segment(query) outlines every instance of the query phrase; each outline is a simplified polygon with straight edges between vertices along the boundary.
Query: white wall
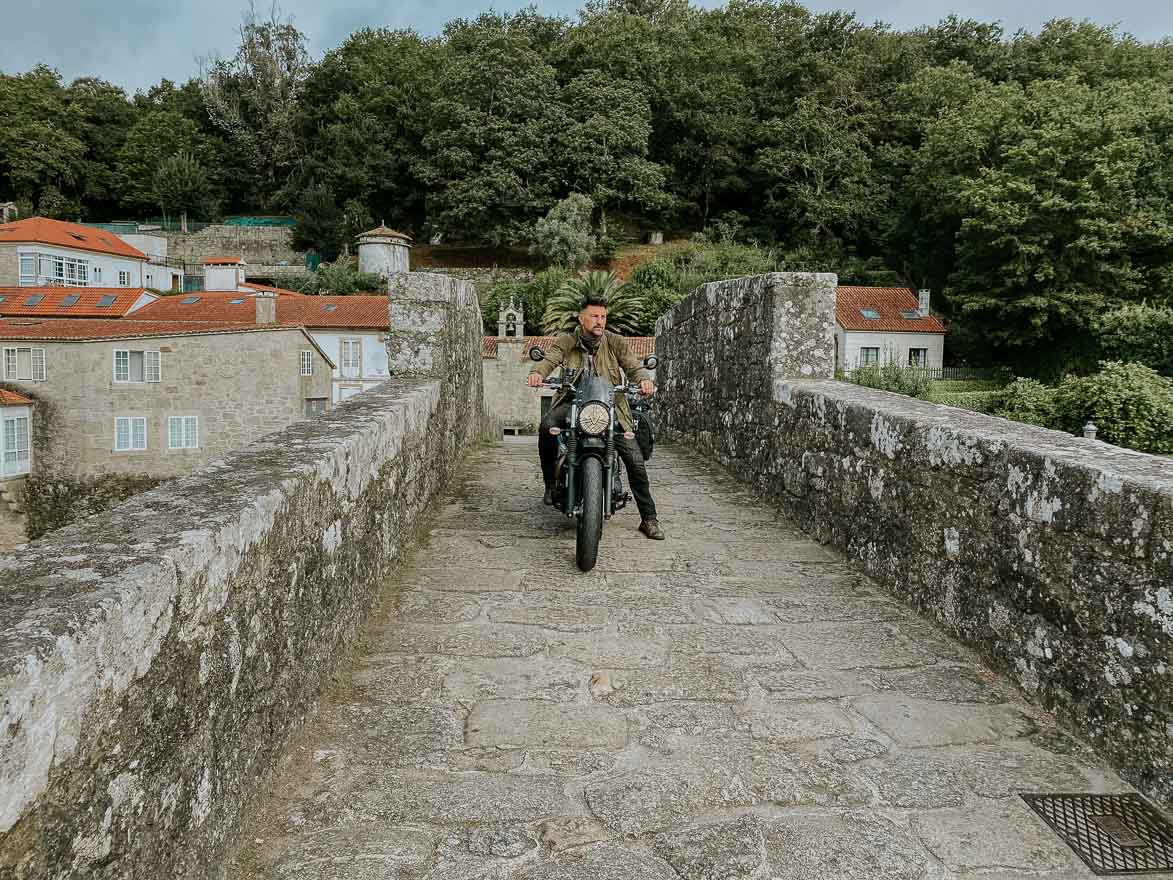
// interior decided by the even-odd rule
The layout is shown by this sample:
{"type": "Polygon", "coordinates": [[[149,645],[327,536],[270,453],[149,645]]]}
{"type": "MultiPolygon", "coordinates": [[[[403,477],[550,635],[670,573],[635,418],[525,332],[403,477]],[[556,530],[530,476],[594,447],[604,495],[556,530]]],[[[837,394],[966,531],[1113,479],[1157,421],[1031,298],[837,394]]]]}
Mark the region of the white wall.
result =
{"type": "Polygon", "coordinates": [[[309,333],[335,364],[333,387],[333,402],[338,402],[358,392],[367,390],[386,380],[388,376],[388,363],[385,338],[386,332],[380,330],[308,329],[309,333]],[[342,376],[341,343],[342,339],[360,339],[362,359],[358,376],[342,376]]]}
{"type": "MultiPolygon", "coordinates": [[[[85,286],[96,287],[140,287],[147,286],[145,271],[146,263],[142,260],[40,244],[22,244],[17,247],[19,272],[19,254],[37,254],[53,256],[66,256],[86,261],[88,265],[88,280],[85,286]],[[127,272],[130,276],[127,284],[119,284],[119,271],[127,272]]],[[[51,279],[45,276],[40,276],[34,286],[40,286],[50,283],[51,279]]]]}
{"type": "Polygon", "coordinates": [[[852,370],[859,366],[860,349],[864,347],[878,347],[880,351],[880,364],[893,361],[902,366],[908,365],[909,348],[923,348],[928,350],[927,368],[938,369],[943,366],[944,334],[848,331],[837,325],[838,367],[845,370],[852,370]]]}

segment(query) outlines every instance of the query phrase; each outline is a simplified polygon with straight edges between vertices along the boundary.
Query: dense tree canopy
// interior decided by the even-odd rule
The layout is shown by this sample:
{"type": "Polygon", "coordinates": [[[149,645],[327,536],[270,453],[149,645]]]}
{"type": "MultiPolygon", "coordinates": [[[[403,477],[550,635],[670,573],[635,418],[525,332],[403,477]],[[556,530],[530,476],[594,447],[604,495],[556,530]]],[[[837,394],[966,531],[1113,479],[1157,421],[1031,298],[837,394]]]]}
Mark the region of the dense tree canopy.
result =
{"type": "Polygon", "coordinates": [[[247,16],[234,57],[209,64],[203,78],[181,85],[166,81],[135,97],[92,78],[66,84],[47,67],[0,79],[0,200],[55,216],[99,220],[150,215],[160,210],[160,191],[175,203],[218,205],[224,212],[303,210],[320,192],[330,193],[347,220],[317,206],[344,240],[355,224],[377,217],[422,237],[498,245],[532,243],[539,220],[572,192],[590,197],[599,243],[640,228],[757,241],[786,256],[785,264],[834,269],[854,280],[932,287],[936,305],[952,323],[951,350],[975,359],[1045,371],[1073,361],[1103,314],[1133,303],[1173,304],[1173,42],[1143,43],[1097,24],[1057,19],[1034,34],[954,17],[909,33],[868,26],[843,11],[818,14],[784,0],[734,0],[710,10],[679,0],[592,0],[576,19],[544,16],[533,9],[452,21],[437,38],[402,30],[363,29],[311,64],[303,38],[287,20],[247,16]],[[192,189],[194,168],[206,169],[207,188],[192,189]]]}

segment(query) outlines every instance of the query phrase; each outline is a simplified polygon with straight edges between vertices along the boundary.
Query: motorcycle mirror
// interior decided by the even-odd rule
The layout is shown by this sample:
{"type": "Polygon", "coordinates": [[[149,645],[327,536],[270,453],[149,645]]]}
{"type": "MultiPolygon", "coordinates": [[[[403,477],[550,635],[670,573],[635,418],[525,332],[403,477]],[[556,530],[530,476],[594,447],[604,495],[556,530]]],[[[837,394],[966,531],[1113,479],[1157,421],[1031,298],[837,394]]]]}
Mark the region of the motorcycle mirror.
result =
{"type": "Polygon", "coordinates": [[[655,369],[657,365],[658,361],[657,357],[654,355],[650,355],[644,358],[643,363],[644,367],[648,369],[655,369]]]}
{"type": "Polygon", "coordinates": [[[533,346],[529,352],[529,356],[532,361],[539,362],[543,361],[546,355],[542,348],[538,346],[533,346]]]}

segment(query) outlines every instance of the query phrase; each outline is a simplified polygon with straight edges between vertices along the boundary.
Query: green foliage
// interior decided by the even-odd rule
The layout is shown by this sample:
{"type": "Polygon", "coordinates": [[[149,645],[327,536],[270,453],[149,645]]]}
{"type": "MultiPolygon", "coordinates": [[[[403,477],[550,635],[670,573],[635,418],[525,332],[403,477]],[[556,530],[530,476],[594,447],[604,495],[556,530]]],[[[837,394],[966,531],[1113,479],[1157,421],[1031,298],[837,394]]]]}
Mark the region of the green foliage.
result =
{"type": "Polygon", "coordinates": [[[1056,428],[1078,434],[1089,420],[1097,425],[1097,438],[1112,444],[1155,454],[1173,454],[1173,380],[1162,376],[1144,365],[1109,361],[1101,363],[1099,372],[1086,377],[1068,377],[1055,392],[1056,428]]]}
{"type": "Polygon", "coordinates": [[[894,362],[889,362],[880,366],[867,366],[856,369],[850,375],[850,379],[854,384],[923,399],[929,399],[932,383],[925,371],[902,366],[894,362]]]}
{"type": "Polygon", "coordinates": [[[385,292],[386,284],[377,274],[360,272],[354,263],[341,261],[331,263],[321,263],[314,271],[303,273],[291,273],[274,278],[275,286],[311,295],[341,295],[364,294],[378,295],[385,292]]]}
{"type": "Polygon", "coordinates": [[[563,267],[572,271],[585,266],[589,262],[596,247],[596,239],[592,231],[591,220],[594,204],[589,197],[577,193],[573,193],[553,206],[545,216],[536,222],[530,252],[540,256],[546,264],[563,267]]]}
{"type": "Polygon", "coordinates": [[[152,178],[152,191],[157,203],[165,213],[177,214],[186,213],[198,217],[208,217],[216,212],[216,203],[207,170],[191,153],[181,152],[160,161],[152,178]]]}
{"type": "Polygon", "coordinates": [[[991,413],[1004,418],[1045,427],[1054,427],[1056,423],[1056,409],[1054,389],[1036,380],[1027,378],[1019,378],[997,393],[993,401],[991,413]]]}
{"type": "Polygon", "coordinates": [[[929,398],[932,402],[983,413],[992,413],[997,403],[999,392],[994,390],[944,391],[934,388],[930,391],[929,398]]]}
{"type": "Polygon", "coordinates": [[[1143,364],[1166,376],[1173,377],[1173,307],[1158,308],[1143,304],[1127,304],[1099,316],[1096,323],[1097,339],[1103,359],[1143,364]]]}
{"type": "Polygon", "coordinates": [[[604,297],[608,304],[607,326],[609,330],[626,335],[639,335],[643,326],[643,303],[637,291],[621,283],[611,272],[591,271],[566,280],[547,302],[543,318],[543,326],[546,333],[551,334],[573,331],[578,322],[578,316],[587,297],[604,297]]]}
{"type": "Polygon", "coordinates": [[[989,380],[958,379],[960,380],[934,380],[932,384],[931,393],[934,399],[939,395],[962,393],[997,391],[1005,387],[1005,382],[989,380]]]}
{"type": "Polygon", "coordinates": [[[548,300],[560,288],[567,278],[566,270],[556,267],[539,273],[530,281],[520,282],[512,281],[498,282],[491,286],[482,304],[482,313],[486,333],[496,333],[501,303],[508,304],[511,299],[523,308],[525,320],[525,334],[530,335],[543,335],[542,321],[548,300]]]}
{"type": "Polygon", "coordinates": [[[307,189],[302,195],[293,213],[295,223],[291,230],[291,243],[294,248],[318,251],[327,262],[336,259],[347,239],[347,217],[342,208],[338,205],[332,192],[328,187],[319,185],[307,189]]]}

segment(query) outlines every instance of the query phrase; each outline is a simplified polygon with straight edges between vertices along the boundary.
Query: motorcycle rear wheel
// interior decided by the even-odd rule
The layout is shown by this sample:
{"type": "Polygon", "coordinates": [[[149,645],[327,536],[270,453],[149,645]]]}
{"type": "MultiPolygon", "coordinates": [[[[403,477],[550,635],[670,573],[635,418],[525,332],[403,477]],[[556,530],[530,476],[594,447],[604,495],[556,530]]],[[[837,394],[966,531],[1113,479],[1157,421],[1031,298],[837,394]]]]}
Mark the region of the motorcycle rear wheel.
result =
{"type": "Polygon", "coordinates": [[[577,521],[576,544],[576,565],[583,573],[592,570],[596,563],[603,522],[604,497],[605,487],[603,481],[602,464],[599,459],[592,456],[586,458],[582,463],[581,472],[582,512],[577,521]]]}

